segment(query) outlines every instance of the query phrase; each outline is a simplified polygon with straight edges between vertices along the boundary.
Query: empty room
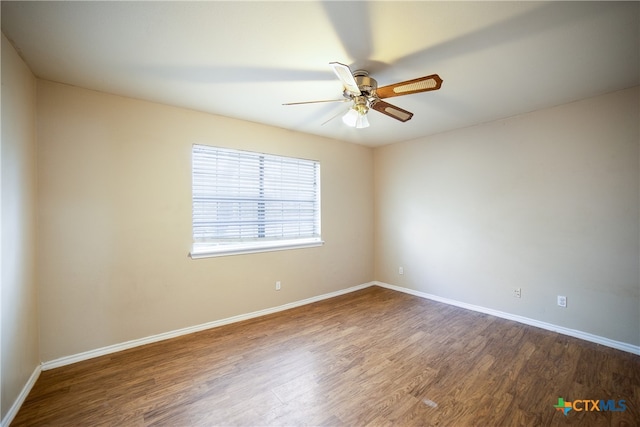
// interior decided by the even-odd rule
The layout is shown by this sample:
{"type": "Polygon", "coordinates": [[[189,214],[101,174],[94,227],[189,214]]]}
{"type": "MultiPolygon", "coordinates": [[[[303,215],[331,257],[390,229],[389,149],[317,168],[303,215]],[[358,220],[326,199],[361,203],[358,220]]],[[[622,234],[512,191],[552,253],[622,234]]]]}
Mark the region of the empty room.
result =
{"type": "Polygon", "coordinates": [[[638,426],[640,410],[640,2],[219,1],[2,1],[0,188],[1,203],[0,426],[563,426],[638,426]]]}

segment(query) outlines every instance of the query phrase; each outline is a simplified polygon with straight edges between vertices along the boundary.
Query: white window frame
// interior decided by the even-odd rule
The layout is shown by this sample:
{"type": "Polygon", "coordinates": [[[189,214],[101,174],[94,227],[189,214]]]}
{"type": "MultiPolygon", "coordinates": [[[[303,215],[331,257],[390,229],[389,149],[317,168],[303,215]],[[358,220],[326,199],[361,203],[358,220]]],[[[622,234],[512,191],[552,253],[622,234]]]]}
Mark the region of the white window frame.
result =
{"type": "Polygon", "coordinates": [[[321,237],[320,176],[320,165],[319,161],[195,144],[192,149],[192,231],[193,243],[190,255],[193,259],[322,246],[323,242],[321,237]]]}

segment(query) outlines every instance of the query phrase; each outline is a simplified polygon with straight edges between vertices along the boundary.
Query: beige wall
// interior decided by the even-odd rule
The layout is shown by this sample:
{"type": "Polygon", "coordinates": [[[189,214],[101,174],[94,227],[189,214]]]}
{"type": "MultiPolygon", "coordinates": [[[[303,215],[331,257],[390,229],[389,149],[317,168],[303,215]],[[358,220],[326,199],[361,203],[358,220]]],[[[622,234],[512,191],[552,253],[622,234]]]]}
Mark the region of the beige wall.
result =
{"type": "Polygon", "coordinates": [[[271,307],[370,282],[373,278],[373,152],[370,148],[207,114],[82,89],[44,81],[38,81],[39,241],[39,284],[41,307],[41,356],[44,361],[271,307]],[[323,247],[196,260],[187,258],[191,243],[191,146],[195,143],[223,146],[320,160],[321,164],[323,247]],[[275,280],[282,281],[282,291],[274,291],[275,280]]]}
{"type": "Polygon", "coordinates": [[[639,223],[639,91],[635,88],[500,121],[374,149],[231,119],[38,80],[36,98],[35,78],[2,37],[2,413],[3,417],[38,363],[86,351],[292,302],[376,280],[591,333],[635,345],[640,344],[639,223]],[[195,260],[186,257],[191,245],[190,152],[194,142],[321,160],[322,170],[322,230],[326,245],[318,248],[195,260]],[[556,294],[568,295],[569,306],[564,310],[554,305],[556,294]],[[522,299],[510,296],[514,287],[522,287],[522,299]],[[274,291],[274,281],[282,281],[282,291],[274,291]],[[398,266],[404,266],[405,275],[397,275],[398,266]]]}
{"type": "Polygon", "coordinates": [[[376,149],[374,155],[376,191],[375,214],[375,274],[376,280],[589,333],[634,345],[640,344],[639,217],[639,92],[638,87],[499,121],[376,149]],[[568,307],[564,309],[556,305],[556,295],[568,296],[568,307]],[[515,287],[522,288],[522,299],[511,296],[515,287]],[[398,266],[404,266],[405,275],[398,275],[398,266]]]}
{"type": "Polygon", "coordinates": [[[40,364],[38,338],[38,318],[35,265],[36,255],[36,138],[35,130],[36,110],[36,80],[6,38],[2,34],[2,60],[1,79],[2,83],[1,180],[2,213],[1,230],[2,237],[1,318],[1,418],[4,418],[34,371],[40,364]]]}

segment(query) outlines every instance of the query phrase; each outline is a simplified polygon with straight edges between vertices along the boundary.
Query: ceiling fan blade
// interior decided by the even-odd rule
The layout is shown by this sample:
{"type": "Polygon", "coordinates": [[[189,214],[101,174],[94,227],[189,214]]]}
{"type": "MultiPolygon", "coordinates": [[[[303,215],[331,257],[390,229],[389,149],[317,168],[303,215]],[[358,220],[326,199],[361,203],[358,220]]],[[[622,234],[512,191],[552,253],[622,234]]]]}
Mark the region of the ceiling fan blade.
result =
{"type": "Polygon", "coordinates": [[[326,124],[339,116],[343,115],[352,107],[350,107],[346,110],[341,110],[333,116],[321,124],[321,126],[324,126],[326,124]]]}
{"type": "Polygon", "coordinates": [[[376,93],[378,97],[382,99],[391,97],[411,94],[436,90],[440,89],[443,81],[437,74],[427,76],[423,77],[398,83],[382,87],[377,88],[376,93]]]}
{"type": "Polygon", "coordinates": [[[364,60],[371,56],[373,49],[373,25],[370,10],[371,6],[367,2],[357,1],[350,2],[330,1],[322,1],[322,6],[338,38],[342,44],[348,57],[364,60]]]}
{"type": "Polygon", "coordinates": [[[320,103],[341,102],[346,102],[351,101],[351,99],[345,98],[340,98],[342,99],[329,100],[309,101],[302,102],[284,103],[281,105],[298,105],[309,104],[320,103]]]}
{"type": "Polygon", "coordinates": [[[357,84],[349,67],[343,64],[336,62],[331,62],[330,64],[332,67],[334,72],[343,84],[347,92],[357,96],[361,95],[361,92],[357,84]]]}
{"type": "Polygon", "coordinates": [[[411,119],[414,114],[410,112],[383,101],[377,100],[376,102],[372,103],[371,108],[377,111],[386,115],[402,122],[405,122],[411,119]]]}

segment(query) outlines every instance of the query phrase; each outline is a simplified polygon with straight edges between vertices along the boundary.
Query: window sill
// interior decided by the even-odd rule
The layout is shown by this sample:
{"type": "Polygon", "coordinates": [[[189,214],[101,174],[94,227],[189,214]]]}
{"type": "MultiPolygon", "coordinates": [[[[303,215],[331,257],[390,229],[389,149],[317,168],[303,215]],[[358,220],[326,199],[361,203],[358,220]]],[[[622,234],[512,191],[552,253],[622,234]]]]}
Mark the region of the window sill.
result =
{"type": "Polygon", "coordinates": [[[323,245],[325,241],[313,239],[311,240],[292,240],[276,242],[227,245],[210,246],[193,248],[189,255],[193,259],[197,259],[226,256],[249,254],[265,252],[318,247],[323,245]]]}

